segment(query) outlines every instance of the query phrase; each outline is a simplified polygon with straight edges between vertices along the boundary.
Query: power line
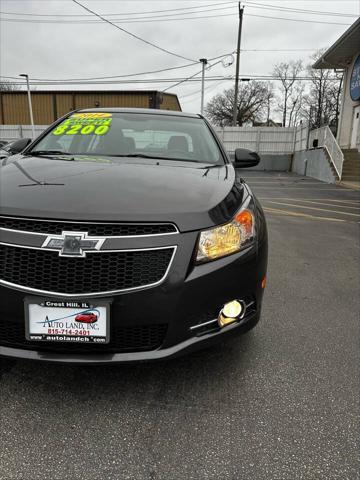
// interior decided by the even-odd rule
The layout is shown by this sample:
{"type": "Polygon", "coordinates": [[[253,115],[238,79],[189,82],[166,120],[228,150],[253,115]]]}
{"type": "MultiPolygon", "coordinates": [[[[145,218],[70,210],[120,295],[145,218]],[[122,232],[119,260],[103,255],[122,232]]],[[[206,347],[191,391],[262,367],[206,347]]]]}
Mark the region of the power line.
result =
{"type": "MultiPolygon", "coordinates": [[[[196,75],[202,72],[200,70],[190,77],[166,78],[133,79],[127,80],[117,80],[95,81],[75,81],[69,82],[65,85],[79,85],[83,86],[88,85],[104,85],[149,84],[171,83],[176,81],[176,85],[178,85],[184,82],[201,82],[201,78],[196,78],[196,75]]],[[[248,78],[252,80],[266,81],[270,80],[275,81],[281,81],[272,75],[251,74],[253,75],[242,74],[241,78],[248,78]]],[[[234,75],[225,76],[219,75],[207,77],[207,81],[234,80],[234,75]]],[[[31,81],[31,85],[37,85],[41,86],[52,85],[60,86],[58,82],[46,81],[47,82],[31,81]]],[[[314,79],[308,76],[298,76],[295,80],[309,81],[314,79]]],[[[23,82],[18,81],[16,82],[12,82],[12,85],[19,85],[24,86],[23,82]]],[[[332,81],[338,81],[338,78],[331,78],[332,81]]],[[[175,85],[172,85],[166,89],[173,88],[175,85]]],[[[9,78],[7,77],[0,77],[1,78],[9,78]]]]}
{"type": "MultiPolygon", "coordinates": [[[[118,24],[135,23],[172,22],[186,20],[201,20],[207,18],[232,17],[235,16],[231,13],[223,13],[216,15],[208,15],[197,17],[169,18],[157,20],[139,20],[112,22],[105,20],[108,23],[126,32],[126,30],[118,26],[118,24]]],[[[68,25],[92,25],[101,23],[101,22],[89,20],[85,22],[78,20],[73,21],[51,20],[28,20],[8,18],[10,19],[0,18],[0,22],[21,23],[51,23],[55,25],[67,24],[68,25]]],[[[275,17],[267,15],[257,15],[253,13],[246,13],[246,17],[251,17],[266,18],[272,20],[287,20],[293,22],[314,23],[328,25],[339,25],[350,26],[350,23],[334,22],[328,22],[317,20],[310,20],[282,17],[275,17]]],[[[191,59],[172,53],[145,40],[131,33],[127,32],[130,35],[147,43],[175,56],[187,60],[191,60],[191,59]]]]}
{"type": "MultiPolygon", "coordinates": [[[[176,84],[171,85],[162,91],[165,92],[170,89],[175,87],[187,81],[194,79],[194,77],[202,73],[202,68],[201,70],[197,72],[191,76],[180,80],[175,83],[176,84]]],[[[196,79],[199,80],[201,79],[196,79]]]]}
{"type": "MultiPolygon", "coordinates": [[[[97,77],[75,78],[55,79],[43,78],[31,77],[31,81],[48,82],[65,83],[75,81],[105,80],[132,77],[151,74],[156,73],[160,73],[184,68],[192,66],[198,65],[199,62],[194,62],[182,65],[174,67],[170,67],[157,70],[127,74],[119,75],[105,76],[97,77]]],[[[232,55],[232,52],[213,57],[208,60],[211,61],[220,58],[225,58],[228,56],[232,55]]],[[[1,76],[0,74],[0,78],[11,79],[18,80],[18,77],[10,76],[1,76]]]]}
{"type": "MultiPolygon", "coordinates": [[[[100,23],[103,21],[109,23],[117,28],[122,29],[117,24],[136,23],[142,23],[165,22],[189,20],[198,20],[208,18],[229,17],[234,15],[231,13],[188,17],[174,18],[174,15],[182,15],[184,14],[162,15],[169,18],[161,18],[158,16],[136,17],[111,21],[104,17],[94,12],[94,15],[101,19],[100,21],[96,20],[58,20],[54,19],[50,20],[43,20],[33,19],[29,20],[25,19],[9,18],[0,18],[1,21],[6,22],[29,23],[42,23],[65,24],[83,25],[100,23]]],[[[310,20],[286,17],[275,17],[275,16],[246,13],[246,15],[252,17],[267,18],[279,20],[286,20],[296,22],[315,23],[333,25],[350,25],[346,23],[322,21],[323,20],[310,20]]],[[[285,7],[279,7],[278,11],[288,11],[292,13],[305,13],[308,11],[297,11],[293,12],[292,9],[285,10],[285,7]]],[[[203,10],[203,12],[217,10],[225,10],[234,7],[230,6],[231,7],[223,7],[216,9],[211,9],[203,10]]],[[[123,30],[130,35],[154,46],[154,45],[127,31],[123,30]]],[[[81,4],[76,0],[72,0],[73,2],[77,3],[90,12],[91,10],[81,4]]],[[[253,6],[256,4],[247,4],[248,7],[253,8],[261,8],[253,6]]],[[[200,11],[188,12],[188,14],[198,14],[200,11]]],[[[308,12],[313,13],[310,9],[308,12]]],[[[263,7],[260,9],[268,9],[263,7]]],[[[348,15],[353,17],[356,15],[348,15]]],[[[160,47],[161,50],[165,50],[160,47]]]]}
{"type": "MultiPolygon", "coordinates": [[[[76,81],[100,80],[121,78],[132,77],[143,75],[146,75],[156,73],[160,73],[188,67],[193,66],[198,64],[198,62],[193,62],[191,63],[175,67],[171,67],[157,70],[143,72],[139,72],[130,74],[117,75],[109,76],[96,77],[78,78],[56,79],[40,78],[32,77],[32,80],[39,81],[63,82],[76,81]]],[[[17,77],[3,77],[1,78],[17,79],[17,77]]]]}
{"type": "MultiPolygon", "coordinates": [[[[221,6],[218,8],[208,8],[201,10],[161,15],[151,15],[143,16],[145,12],[139,13],[137,12],[135,17],[121,18],[111,18],[112,22],[117,24],[122,23],[131,23],[160,21],[177,20],[176,16],[191,15],[207,12],[228,10],[234,8],[234,5],[230,6],[221,6]]],[[[43,18],[45,15],[39,15],[40,18],[27,19],[21,18],[3,18],[2,21],[12,22],[33,23],[43,23],[76,24],[88,24],[101,23],[101,20],[89,20],[85,19],[93,15],[85,15],[77,19],[63,19],[68,17],[73,18],[78,16],[66,15],[68,16],[57,15],[46,15],[51,17],[58,17],[61,19],[55,18],[43,18]]],[[[38,15],[34,14],[3,12],[0,13],[4,15],[9,15],[37,17],[38,15]]],[[[120,14],[106,15],[104,14],[100,17],[107,19],[115,15],[117,17],[126,14],[120,14]]],[[[226,2],[221,4],[212,4],[215,5],[226,5],[233,2],[226,2]]],[[[194,8],[200,8],[199,7],[192,7],[194,8]]]]}
{"type": "MultiPolygon", "coordinates": [[[[158,10],[153,10],[141,12],[126,12],[111,14],[102,14],[102,16],[110,18],[115,17],[121,17],[135,15],[135,17],[125,19],[125,21],[133,20],[137,20],[141,21],[145,19],[180,16],[187,14],[196,14],[204,12],[223,10],[234,8],[236,3],[235,1],[224,2],[172,9],[158,10]],[[152,15],[144,17],[144,15],[167,12],[178,12],[182,12],[162,15],[152,15]],[[216,6],[221,8],[207,8],[216,6]],[[231,6],[225,6],[231,4],[231,6]]],[[[308,13],[323,16],[335,16],[352,18],[357,16],[357,14],[349,14],[338,12],[321,11],[315,10],[301,9],[290,7],[285,7],[255,2],[249,0],[245,0],[243,3],[249,8],[267,10],[280,11],[303,14],[308,13]]],[[[30,13],[8,12],[0,12],[0,14],[7,15],[38,17],[45,17],[68,18],[81,17],[85,22],[87,17],[92,17],[92,14],[85,14],[81,15],[77,14],[38,14],[30,13]]]]}
{"type": "MultiPolygon", "coordinates": [[[[117,21],[122,23],[127,22],[131,20],[136,20],[141,21],[147,19],[160,19],[166,17],[174,17],[186,15],[192,15],[200,13],[215,11],[220,11],[232,9],[235,5],[230,6],[223,6],[215,8],[208,8],[201,10],[168,14],[160,15],[149,15],[143,16],[146,12],[141,12],[133,13],[134,17],[122,18],[124,14],[125,15],[131,15],[129,14],[120,13],[118,14],[103,14],[102,17],[110,19],[114,22],[117,21]]],[[[20,16],[43,17],[46,15],[37,15],[35,14],[20,13],[0,12],[0,14],[20,16]]],[[[92,15],[85,15],[80,18],[73,21],[88,23],[94,23],[94,20],[88,20],[86,19],[92,15]]],[[[74,16],[70,15],[55,15],[47,15],[51,17],[59,17],[63,18],[72,17],[79,17],[78,15],[74,16]]],[[[43,22],[59,21],[55,18],[51,18],[49,19],[44,19],[43,22]]],[[[62,20],[65,21],[71,23],[71,20],[62,20]]],[[[225,2],[228,3],[236,3],[234,2],[225,2]]],[[[95,22],[100,23],[99,20],[95,22]]],[[[152,11],[147,13],[153,13],[152,11]]],[[[192,7],[195,8],[200,8],[198,7],[192,7]]]]}
{"type": "Polygon", "coordinates": [[[294,13],[307,13],[324,16],[329,16],[352,17],[357,17],[357,14],[349,14],[338,12],[320,11],[316,10],[300,9],[292,7],[284,7],[275,5],[253,2],[255,1],[246,0],[242,2],[249,8],[260,8],[265,10],[286,11],[294,13]]]}
{"type": "MultiPolygon", "coordinates": [[[[107,76],[93,77],[71,78],[55,79],[43,78],[31,77],[32,80],[42,82],[48,81],[53,82],[58,82],[60,83],[65,82],[78,81],[101,80],[107,80],[120,78],[133,77],[142,75],[146,75],[156,73],[160,73],[173,70],[185,68],[192,66],[198,65],[199,61],[190,63],[174,67],[170,67],[162,69],[143,72],[139,72],[128,74],[107,76]]],[[[241,53],[251,52],[299,52],[314,51],[318,49],[314,48],[312,49],[241,49],[241,53]]],[[[209,58],[209,62],[219,58],[225,59],[227,56],[231,56],[234,52],[230,52],[215,57],[209,58]]],[[[11,79],[19,80],[17,76],[8,76],[0,75],[0,78],[11,79]]]]}
{"type": "MultiPolygon", "coordinates": [[[[201,73],[202,73],[202,68],[201,70],[197,72],[191,76],[181,80],[176,83],[172,85],[171,85],[164,90],[162,91],[164,92],[181,84],[192,79],[201,73]]],[[[205,69],[208,70],[214,66],[222,62],[222,58],[216,62],[212,64],[208,64],[208,67],[205,69]]],[[[233,51],[232,53],[234,53],[233,51]]]]}
{"type": "MultiPolygon", "coordinates": [[[[200,73],[196,72],[195,74],[190,77],[182,77],[160,78],[135,79],[123,80],[87,81],[73,81],[65,83],[67,86],[72,85],[107,85],[128,84],[132,84],[165,83],[171,83],[175,81],[181,83],[185,81],[198,81],[202,80],[194,77],[200,73]]],[[[35,81],[31,80],[31,85],[55,85],[59,86],[59,82],[55,81],[35,81]]],[[[15,77],[7,77],[1,76],[0,78],[11,78],[17,80],[16,82],[12,82],[12,85],[23,85],[23,82],[21,82],[15,77]]],[[[213,77],[209,77],[209,80],[218,80],[226,78],[222,76],[215,76],[213,77]]]]}
{"type": "Polygon", "coordinates": [[[208,61],[212,61],[220,58],[224,59],[229,56],[233,55],[234,51],[227,53],[216,56],[217,57],[208,58],[208,61]]]}
{"type": "Polygon", "coordinates": [[[91,13],[105,22],[111,25],[125,33],[140,41],[153,47],[165,53],[190,61],[195,61],[193,60],[170,51],[153,43],[138,36],[127,30],[126,30],[119,26],[102,16],[98,14],[94,11],[83,5],[77,0],[71,0],[75,3],[90,13],[91,13]]]}
{"type": "MultiPolygon", "coordinates": [[[[190,20],[198,20],[223,17],[233,17],[233,14],[218,14],[216,15],[212,15],[193,17],[171,18],[163,19],[138,20],[112,21],[105,19],[103,20],[136,38],[161,50],[183,59],[190,60],[191,59],[170,52],[147,41],[142,39],[134,34],[133,34],[118,26],[118,24],[146,23],[179,21],[190,20]]],[[[77,20],[73,21],[51,20],[36,20],[14,19],[8,19],[0,18],[0,21],[12,23],[28,23],[51,24],[58,25],[62,24],[85,25],[98,24],[102,22],[94,20],[95,21],[85,21],[77,20]]],[[[297,19],[286,17],[281,17],[252,14],[246,13],[246,16],[275,20],[281,20],[305,23],[336,25],[350,26],[351,24],[347,23],[337,22],[320,21],[301,19],[297,19]]],[[[75,2],[77,0],[71,0],[75,2]]]]}
{"type": "MultiPolygon", "coordinates": [[[[140,12],[127,12],[108,14],[102,14],[103,16],[110,17],[132,15],[142,15],[156,13],[170,12],[174,11],[191,10],[202,8],[217,6],[219,5],[236,4],[236,1],[232,1],[222,2],[203,5],[194,6],[190,7],[184,7],[172,9],[159,10],[155,10],[140,12]]],[[[40,14],[30,13],[8,12],[0,12],[1,14],[12,15],[34,16],[45,17],[91,17],[93,14],[40,14]]],[[[196,12],[188,12],[191,13],[198,13],[196,12]]]]}
{"type": "Polygon", "coordinates": [[[348,26],[352,24],[336,22],[319,21],[302,19],[297,19],[286,17],[281,17],[269,16],[254,14],[248,14],[248,13],[245,15],[260,18],[272,19],[281,20],[292,21],[296,22],[309,23],[323,24],[334,25],[343,25],[348,26]]]}
{"type": "MultiPolygon", "coordinates": [[[[113,80],[107,80],[103,81],[97,80],[69,80],[69,84],[89,85],[94,84],[119,84],[142,83],[147,83],[166,82],[168,83],[176,81],[177,82],[190,81],[196,82],[202,80],[199,78],[194,78],[203,70],[201,70],[188,77],[179,77],[157,78],[135,79],[113,80]]],[[[240,78],[272,80],[281,80],[272,74],[247,74],[243,73],[240,78]]],[[[235,75],[213,75],[206,78],[210,81],[227,80],[233,79],[235,75]]],[[[31,80],[31,84],[42,85],[58,84],[60,80],[37,80],[33,78],[31,80]]],[[[17,80],[16,84],[23,85],[23,82],[20,82],[18,77],[0,75],[0,79],[12,79],[17,80]]],[[[312,76],[300,75],[295,78],[298,80],[311,80],[312,76]]],[[[222,60],[209,65],[208,70],[222,61],[222,60]]],[[[336,78],[332,78],[332,80],[336,80],[336,78]]],[[[15,85],[15,82],[11,83],[15,85]]]]}
{"type": "MultiPolygon", "coordinates": [[[[176,82],[191,81],[190,77],[180,78],[159,78],[137,79],[123,80],[87,81],[72,81],[65,84],[66,86],[77,85],[83,86],[88,85],[110,85],[133,84],[138,84],[161,83],[172,83],[175,79],[176,82]]],[[[35,81],[31,80],[31,85],[35,85],[42,86],[51,85],[62,86],[56,81],[35,81]]],[[[24,83],[19,81],[16,77],[9,77],[18,81],[10,82],[14,85],[24,85],[24,83]]],[[[214,80],[218,80],[223,77],[215,77],[214,80]]],[[[201,79],[193,79],[193,81],[198,81],[201,79]]],[[[10,78],[8,77],[0,77],[3,78],[10,78]]]]}
{"type": "MultiPolygon", "coordinates": [[[[76,81],[84,82],[94,80],[108,80],[112,79],[132,77],[151,74],[156,73],[160,73],[168,71],[171,71],[188,67],[198,65],[198,61],[191,63],[173,67],[169,67],[157,70],[147,71],[143,72],[139,72],[128,74],[107,76],[95,77],[77,78],[55,79],[31,77],[31,81],[48,82],[46,81],[57,83],[66,83],[76,81]]],[[[229,52],[210,58],[209,61],[215,60],[219,58],[223,59],[227,57],[232,55],[233,52],[229,52]]],[[[18,77],[10,76],[6,76],[0,75],[0,78],[11,79],[18,80],[18,77]]]]}
{"type": "MultiPolygon", "coordinates": [[[[142,17],[138,17],[140,16],[125,18],[111,18],[112,22],[116,24],[139,23],[147,22],[146,23],[189,19],[206,18],[209,17],[195,17],[173,18],[175,17],[185,15],[190,15],[207,12],[228,10],[234,8],[233,6],[224,7],[192,12],[184,12],[175,14],[161,15],[153,15],[142,17]]],[[[70,20],[51,18],[53,19],[33,19],[3,18],[0,20],[7,22],[30,23],[40,23],[71,24],[82,24],[80,25],[102,23],[100,20],[92,20],[80,19],[70,20]]]]}
{"type": "MultiPolygon", "coordinates": [[[[224,79],[226,80],[222,80],[214,85],[210,85],[204,89],[208,94],[209,92],[209,91],[214,89],[224,82],[232,80],[233,79],[224,79]]],[[[190,93],[182,95],[183,94],[179,94],[179,95],[181,99],[185,98],[201,93],[201,90],[197,90],[190,93]]]]}

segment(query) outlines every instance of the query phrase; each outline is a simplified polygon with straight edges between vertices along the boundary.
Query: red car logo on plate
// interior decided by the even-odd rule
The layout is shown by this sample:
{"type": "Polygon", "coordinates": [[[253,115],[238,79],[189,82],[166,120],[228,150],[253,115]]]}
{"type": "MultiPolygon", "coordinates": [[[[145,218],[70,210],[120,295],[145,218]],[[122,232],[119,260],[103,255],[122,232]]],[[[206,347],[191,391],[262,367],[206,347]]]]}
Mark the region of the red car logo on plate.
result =
{"type": "Polygon", "coordinates": [[[75,321],[78,322],[91,324],[96,322],[98,320],[98,316],[94,313],[80,313],[75,317],[75,321]]]}

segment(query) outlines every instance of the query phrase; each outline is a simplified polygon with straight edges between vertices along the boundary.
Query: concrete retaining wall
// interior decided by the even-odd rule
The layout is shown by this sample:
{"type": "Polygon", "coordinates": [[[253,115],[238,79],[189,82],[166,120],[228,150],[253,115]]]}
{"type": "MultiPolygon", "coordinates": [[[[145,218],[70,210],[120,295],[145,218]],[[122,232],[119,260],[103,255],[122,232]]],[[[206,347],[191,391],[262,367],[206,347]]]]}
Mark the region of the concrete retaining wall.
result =
{"type": "Polygon", "coordinates": [[[251,168],[247,170],[268,171],[289,171],[291,166],[291,160],[292,154],[264,154],[260,153],[260,157],[261,159],[259,164],[255,167],[251,168]]]}
{"type": "MultiPolygon", "coordinates": [[[[291,160],[292,154],[269,154],[259,153],[261,159],[260,162],[257,166],[250,168],[245,169],[247,170],[264,171],[289,171],[291,166],[291,160]]],[[[234,155],[233,153],[230,153],[230,158],[233,159],[234,155]]]]}
{"type": "Polygon", "coordinates": [[[337,178],[330,165],[330,162],[325,151],[321,148],[307,150],[293,153],[292,171],[300,175],[308,176],[328,183],[336,183],[337,178]]]}

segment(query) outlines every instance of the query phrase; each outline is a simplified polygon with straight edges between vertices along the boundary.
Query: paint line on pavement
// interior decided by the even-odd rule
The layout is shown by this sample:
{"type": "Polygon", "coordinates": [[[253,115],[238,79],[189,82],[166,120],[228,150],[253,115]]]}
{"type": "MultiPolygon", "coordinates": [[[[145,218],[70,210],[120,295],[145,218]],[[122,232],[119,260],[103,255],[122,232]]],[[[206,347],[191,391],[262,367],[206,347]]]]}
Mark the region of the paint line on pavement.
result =
{"type": "MultiPolygon", "coordinates": [[[[297,187],[291,186],[293,187],[287,187],[281,186],[281,190],[285,190],[289,189],[296,190],[306,190],[308,191],[313,190],[318,192],[327,191],[343,192],[345,191],[349,192],[352,191],[356,191],[354,190],[349,189],[331,188],[318,188],[318,186],[315,187],[317,188],[301,187],[297,187]]],[[[257,189],[261,189],[266,188],[266,186],[258,186],[257,189]]]]}
{"type": "MultiPolygon", "coordinates": [[[[320,205],[329,206],[333,207],[340,208],[354,209],[360,211],[360,204],[357,206],[348,205],[348,204],[343,205],[327,203],[316,201],[307,200],[294,198],[280,198],[280,200],[284,200],[297,201],[303,203],[308,203],[316,205],[320,205]]],[[[301,207],[301,204],[297,206],[301,207]]],[[[270,201],[270,199],[269,200],[264,200],[266,201],[270,201]]],[[[272,200],[277,200],[275,199],[271,199],[272,200]]]]}
{"type": "Polygon", "coordinates": [[[313,185],[317,187],[319,187],[319,184],[315,182],[289,182],[269,181],[257,181],[253,182],[249,179],[246,179],[246,180],[250,185],[253,184],[253,185],[258,184],[274,185],[282,187],[285,183],[288,185],[313,185]]]}
{"type": "Polygon", "coordinates": [[[332,210],[319,208],[301,205],[292,204],[283,202],[271,201],[269,200],[266,202],[271,203],[298,208],[305,209],[307,209],[319,211],[326,212],[334,214],[346,215],[360,217],[360,214],[356,213],[345,212],[332,210]]]}
{"type": "MultiPolygon", "coordinates": [[[[280,200],[301,201],[324,201],[345,203],[344,207],[345,206],[349,206],[346,204],[354,204],[359,206],[360,208],[360,201],[350,200],[341,200],[329,198],[313,198],[305,199],[294,197],[258,197],[260,201],[261,200],[280,200]]],[[[338,205],[342,207],[344,205],[338,205]]],[[[350,207],[353,208],[357,208],[355,207],[350,207]]]]}
{"type": "Polygon", "coordinates": [[[315,216],[307,214],[278,209],[272,208],[264,207],[264,211],[268,213],[282,214],[283,215],[299,217],[315,220],[323,220],[337,222],[346,222],[346,220],[333,218],[315,216]]]}

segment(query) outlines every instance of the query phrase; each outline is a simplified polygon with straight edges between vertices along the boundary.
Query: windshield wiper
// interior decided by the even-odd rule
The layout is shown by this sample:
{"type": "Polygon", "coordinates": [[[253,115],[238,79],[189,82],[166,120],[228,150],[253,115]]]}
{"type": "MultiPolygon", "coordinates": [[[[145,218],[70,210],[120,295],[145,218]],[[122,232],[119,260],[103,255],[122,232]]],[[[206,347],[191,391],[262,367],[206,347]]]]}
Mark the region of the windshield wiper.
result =
{"type": "Polygon", "coordinates": [[[69,153],[57,150],[34,150],[36,151],[31,151],[25,154],[28,155],[34,156],[51,155],[72,155],[69,153]]]}
{"type": "MultiPolygon", "coordinates": [[[[70,156],[74,154],[56,150],[38,150],[36,151],[31,151],[24,154],[27,156],[33,156],[46,157],[50,157],[56,155],[70,156]]],[[[65,159],[68,161],[72,161],[76,160],[73,157],[65,159]]]]}
{"type": "Polygon", "coordinates": [[[189,162],[198,162],[195,160],[183,158],[173,157],[158,156],[139,153],[131,153],[129,154],[122,154],[108,155],[111,156],[115,157],[134,158],[143,158],[159,160],[169,160],[189,162]]]}
{"type": "Polygon", "coordinates": [[[206,169],[206,170],[210,169],[224,166],[224,164],[209,164],[211,165],[207,165],[199,167],[199,169],[206,169]]]}

